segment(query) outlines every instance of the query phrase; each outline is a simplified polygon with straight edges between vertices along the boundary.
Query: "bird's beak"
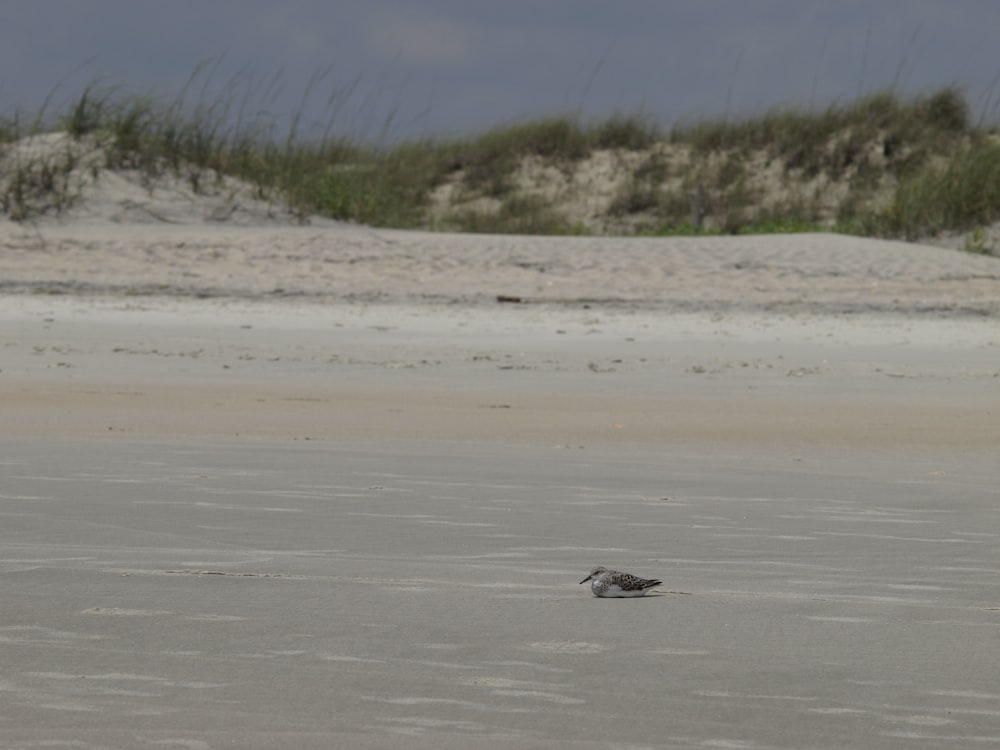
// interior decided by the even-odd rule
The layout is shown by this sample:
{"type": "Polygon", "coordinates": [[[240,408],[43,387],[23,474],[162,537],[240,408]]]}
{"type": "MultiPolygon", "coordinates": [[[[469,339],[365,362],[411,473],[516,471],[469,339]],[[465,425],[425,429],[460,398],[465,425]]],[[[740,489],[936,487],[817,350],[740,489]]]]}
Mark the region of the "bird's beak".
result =
{"type": "Polygon", "coordinates": [[[586,578],[579,582],[581,584],[585,583],[593,578],[593,575],[588,575],[586,578]]]}

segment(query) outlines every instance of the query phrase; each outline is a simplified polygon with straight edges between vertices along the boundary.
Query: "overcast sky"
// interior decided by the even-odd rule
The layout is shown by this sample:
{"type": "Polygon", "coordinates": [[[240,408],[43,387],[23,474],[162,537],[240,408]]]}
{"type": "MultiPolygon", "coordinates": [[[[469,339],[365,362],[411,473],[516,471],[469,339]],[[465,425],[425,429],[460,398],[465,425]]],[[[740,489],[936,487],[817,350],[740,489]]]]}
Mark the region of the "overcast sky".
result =
{"type": "Polygon", "coordinates": [[[310,121],[323,120],[329,98],[343,106],[336,113],[339,129],[376,138],[392,112],[391,136],[465,133],[528,117],[570,111],[597,118],[614,112],[645,112],[666,124],[709,116],[760,111],[776,105],[822,105],[892,86],[907,94],[953,84],[966,88],[975,116],[987,111],[996,119],[1000,97],[1000,0],[395,0],[0,0],[0,113],[36,109],[52,90],[63,101],[97,78],[136,92],[175,93],[200,61],[223,58],[211,80],[211,93],[253,89],[256,103],[280,115],[296,109],[311,76],[324,74],[313,87],[306,110],[310,121]],[[268,99],[268,81],[278,76],[278,98],[268,99]],[[356,82],[350,97],[343,89],[356,82]]]}

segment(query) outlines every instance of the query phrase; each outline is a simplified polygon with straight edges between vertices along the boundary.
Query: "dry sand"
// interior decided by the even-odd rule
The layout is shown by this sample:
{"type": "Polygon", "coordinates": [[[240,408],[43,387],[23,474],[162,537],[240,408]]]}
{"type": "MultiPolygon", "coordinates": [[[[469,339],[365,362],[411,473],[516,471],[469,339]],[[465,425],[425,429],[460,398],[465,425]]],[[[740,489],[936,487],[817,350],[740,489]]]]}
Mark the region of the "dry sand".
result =
{"type": "Polygon", "coordinates": [[[0,225],[0,408],[4,414],[0,538],[0,748],[657,747],[981,747],[1000,744],[997,569],[1000,562],[1000,267],[998,261],[940,249],[827,235],[651,240],[436,236],[327,225],[122,224],[99,218],[34,226],[0,225]],[[663,594],[636,600],[598,600],[577,583],[597,563],[663,579],[663,594]]]}
{"type": "Polygon", "coordinates": [[[823,234],[692,238],[577,238],[465,235],[388,231],[336,225],[231,227],[224,224],[75,224],[60,226],[0,225],[0,245],[4,260],[1,291],[45,293],[94,293],[313,300],[324,302],[491,304],[501,294],[532,303],[623,305],[670,311],[804,311],[825,314],[869,312],[997,315],[1000,311],[1000,265],[995,258],[912,244],[823,234]]]}

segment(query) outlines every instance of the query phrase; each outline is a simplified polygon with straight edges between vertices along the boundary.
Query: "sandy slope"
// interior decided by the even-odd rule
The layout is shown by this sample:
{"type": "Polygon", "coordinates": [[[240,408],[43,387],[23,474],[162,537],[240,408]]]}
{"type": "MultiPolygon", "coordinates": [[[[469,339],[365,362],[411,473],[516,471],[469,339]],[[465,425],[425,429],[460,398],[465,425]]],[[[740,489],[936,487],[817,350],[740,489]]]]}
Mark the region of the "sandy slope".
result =
{"type": "Polygon", "coordinates": [[[924,246],[833,235],[639,239],[443,235],[338,226],[293,226],[270,224],[244,228],[215,224],[113,224],[26,227],[7,223],[0,226],[3,263],[2,289],[8,291],[243,297],[309,297],[325,301],[493,303],[497,295],[512,295],[531,302],[625,304],[668,310],[798,310],[833,313],[870,311],[996,314],[1000,309],[1000,263],[997,259],[924,246]]]}

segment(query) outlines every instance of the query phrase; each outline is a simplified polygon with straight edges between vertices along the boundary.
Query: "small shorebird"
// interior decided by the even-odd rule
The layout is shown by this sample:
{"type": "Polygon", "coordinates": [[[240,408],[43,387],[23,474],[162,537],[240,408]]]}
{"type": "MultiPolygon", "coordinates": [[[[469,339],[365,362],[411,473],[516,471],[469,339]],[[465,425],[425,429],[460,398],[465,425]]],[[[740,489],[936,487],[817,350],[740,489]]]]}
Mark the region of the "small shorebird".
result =
{"type": "Polygon", "coordinates": [[[594,595],[598,597],[618,598],[627,597],[639,597],[643,596],[652,589],[663,584],[660,580],[652,579],[645,579],[629,574],[607,569],[602,566],[593,569],[590,574],[579,584],[591,581],[591,589],[594,595]]]}

